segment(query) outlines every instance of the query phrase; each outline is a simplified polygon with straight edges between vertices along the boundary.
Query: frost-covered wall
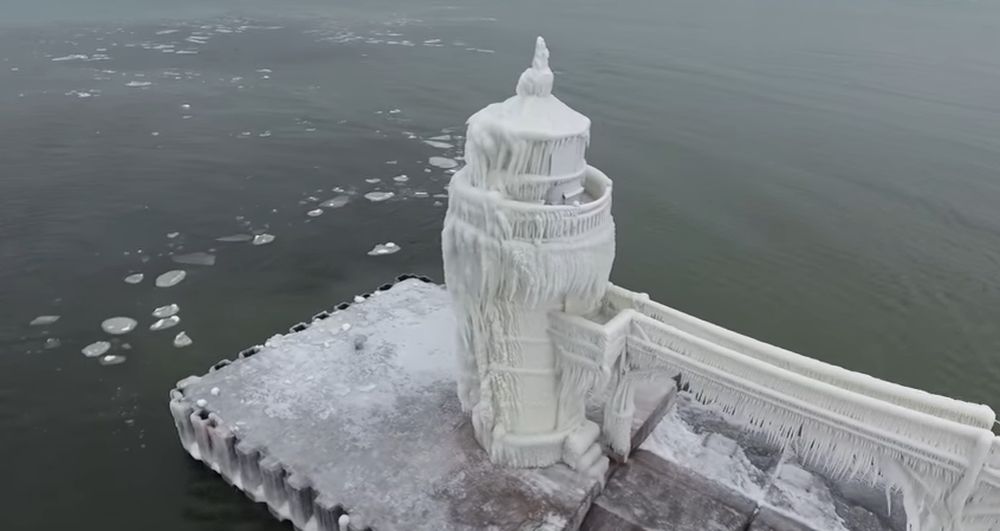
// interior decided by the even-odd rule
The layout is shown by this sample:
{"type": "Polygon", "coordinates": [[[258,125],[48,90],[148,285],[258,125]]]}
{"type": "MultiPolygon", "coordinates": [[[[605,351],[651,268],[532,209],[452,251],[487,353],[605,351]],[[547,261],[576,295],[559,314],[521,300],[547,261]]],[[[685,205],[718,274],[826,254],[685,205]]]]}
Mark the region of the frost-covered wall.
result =
{"type": "Polygon", "coordinates": [[[543,466],[564,460],[575,468],[600,473],[608,462],[596,444],[599,428],[584,418],[584,394],[594,382],[590,373],[563,359],[551,340],[549,316],[554,311],[578,314],[595,310],[604,296],[614,256],[614,226],[611,214],[611,180],[585,162],[584,153],[589,137],[590,121],[551,95],[553,80],[544,39],[538,39],[532,66],[519,77],[515,97],[484,108],[469,119],[465,156],[467,165],[453,176],[449,189],[450,201],[442,235],[445,278],[458,317],[459,394],[464,410],[471,412],[476,438],[495,462],[511,466],[543,466]]]}

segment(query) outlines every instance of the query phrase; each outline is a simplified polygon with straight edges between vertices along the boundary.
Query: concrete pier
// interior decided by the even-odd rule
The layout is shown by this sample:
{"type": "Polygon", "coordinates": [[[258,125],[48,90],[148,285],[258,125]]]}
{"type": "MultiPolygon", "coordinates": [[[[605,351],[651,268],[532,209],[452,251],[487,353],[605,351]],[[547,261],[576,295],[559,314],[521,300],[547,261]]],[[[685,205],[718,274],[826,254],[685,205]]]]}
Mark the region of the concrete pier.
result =
{"type": "MultiPolygon", "coordinates": [[[[826,485],[821,478],[784,467],[775,451],[746,440],[738,430],[676,395],[673,379],[645,382],[638,390],[632,429],[633,454],[626,463],[613,463],[606,484],[559,464],[544,468],[520,469],[495,466],[475,440],[468,416],[460,412],[453,375],[454,320],[446,290],[424,278],[401,277],[398,281],[293,326],[288,332],[212,366],[207,374],[182,380],[171,393],[170,407],[184,449],[254,501],[265,503],[276,518],[290,521],[299,530],[338,531],[348,520],[352,530],[633,530],[836,530],[815,519],[816,513],[839,516],[849,530],[902,530],[901,505],[893,516],[862,508],[885,503],[880,493],[826,485]],[[784,486],[790,482],[807,491],[821,487],[834,494],[822,506],[797,507],[784,486]],[[742,469],[743,473],[719,479],[716,471],[742,469]]],[[[599,422],[603,411],[596,404],[588,408],[588,417],[599,422]]]]}
{"type": "Polygon", "coordinates": [[[336,531],[338,518],[348,513],[352,530],[538,529],[577,529],[601,483],[560,465],[537,469],[512,469],[493,465],[474,439],[468,416],[461,413],[453,376],[454,321],[449,299],[443,287],[416,279],[406,279],[366,296],[364,300],[319,314],[312,321],[294,326],[289,334],[272,338],[265,345],[244,351],[237,360],[221,363],[204,376],[185,379],[171,394],[171,408],[184,448],[254,500],[266,504],[276,517],[290,521],[300,530],[336,531]]]}

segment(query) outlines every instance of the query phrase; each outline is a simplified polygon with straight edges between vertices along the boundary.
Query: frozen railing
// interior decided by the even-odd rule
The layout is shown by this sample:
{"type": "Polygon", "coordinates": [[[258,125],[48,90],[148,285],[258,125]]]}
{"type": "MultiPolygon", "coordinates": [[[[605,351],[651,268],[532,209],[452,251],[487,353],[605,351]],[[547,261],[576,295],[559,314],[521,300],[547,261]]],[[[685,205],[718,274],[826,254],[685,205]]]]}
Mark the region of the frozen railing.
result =
{"type": "Polygon", "coordinates": [[[774,346],[697,318],[651,300],[648,296],[611,285],[605,297],[606,310],[616,313],[629,308],[653,319],[750,357],[756,358],[778,367],[861,394],[919,411],[972,426],[989,429],[994,425],[996,414],[987,406],[965,402],[888,382],[860,373],[855,372],[774,346]]]}
{"type": "Polygon", "coordinates": [[[605,409],[603,433],[613,451],[627,457],[636,383],[640,380],[680,376],[685,388],[703,402],[713,404],[777,446],[792,449],[804,459],[824,469],[831,477],[861,479],[902,489],[911,529],[999,529],[1000,475],[997,471],[997,439],[990,430],[995,414],[988,407],[966,403],[893,384],[824,363],[740,335],[650,301],[646,297],[613,287],[606,298],[604,315],[615,314],[607,323],[564,314],[553,315],[550,332],[566,361],[596,368],[600,377],[591,379],[592,388],[611,380],[615,385],[605,409]]]}

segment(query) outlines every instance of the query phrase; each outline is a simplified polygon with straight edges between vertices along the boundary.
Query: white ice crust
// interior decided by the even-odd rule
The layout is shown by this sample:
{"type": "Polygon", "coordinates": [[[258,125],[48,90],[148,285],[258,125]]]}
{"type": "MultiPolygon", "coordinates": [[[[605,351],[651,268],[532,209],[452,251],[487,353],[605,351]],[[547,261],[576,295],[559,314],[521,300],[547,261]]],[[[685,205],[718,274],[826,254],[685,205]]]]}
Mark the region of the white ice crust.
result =
{"type": "Polygon", "coordinates": [[[614,254],[614,225],[611,216],[611,180],[595,169],[586,167],[583,155],[591,122],[551,95],[553,77],[544,40],[539,37],[532,66],[522,74],[517,86],[517,95],[500,104],[491,105],[469,118],[465,158],[468,165],[454,175],[449,187],[449,205],[442,236],[445,277],[458,320],[459,397],[465,410],[471,412],[476,436],[494,462],[515,467],[545,466],[563,460],[574,468],[599,473],[608,463],[596,445],[599,429],[584,418],[584,399],[593,382],[563,358],[548,336],[549,311],[585,312],[596,308],[607,285],[614,254]],[[543,200],[567,168],[567,180],[585,184],[593,201],[573,206],[543,200]]]}

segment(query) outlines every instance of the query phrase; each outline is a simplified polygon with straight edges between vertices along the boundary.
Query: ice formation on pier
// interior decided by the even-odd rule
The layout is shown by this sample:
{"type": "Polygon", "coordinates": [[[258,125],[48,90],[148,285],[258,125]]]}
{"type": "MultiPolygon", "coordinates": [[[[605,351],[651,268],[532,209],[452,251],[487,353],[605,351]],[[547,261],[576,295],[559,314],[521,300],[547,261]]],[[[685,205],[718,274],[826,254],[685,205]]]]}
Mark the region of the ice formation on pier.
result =
{"type": "Polygon", "coordinates": [[[614,226],[611,214],[611,180],[584,161],[591,121],[552,96],[553,77],[544,41],[539,37],[532,66],[520,76],[515,97],[486,107],[469,118],[465,154],[467,165],[454,175],[449,186],[450,201],[442,235],[445,278],[458,321],[458,393],[464,410],[471,413],[476,438],[496,463],[518,467],[543,466],[562,460],[575,469],[596,472],[606,463],[596,442],[600,432],[612,452],[625,459],[630,451],[636,385],[644,381],[668,382],[675,377],[698,401],[713,404],[777,447],[790,450],[835,478],[857,478],[903,490],[911,530],[967,530],[984,521],[984,529],[1000,529],[1000,482],[1000,440],[990,431],[996,417],[992,409],[892,384],[768,345],[694,318],[607,283],[614,255],[614,226]],[[584,397],[606,385],[610,387],[601,427],[584,417],[584,397]]]}
{"type": "Polygon", "coordinates": [[[548,65],[549,51],[539,36],[531,67],[521,75],[513,98],[483,108],[469,119],[465,155],[467,165],[454,175],[449,186],[450,201],[442,236],[445,279],[458,318],[459,396],[464,410],[471,412],[476,438],[495,462],[511,466],[547,466],[563,459],[574,468],[599,472],[608,464],[596,443],[599,428],[584,417],[584,394],[604,378],[581,358],[560,355],[548,335],[549,311],[584,313],[596,309],[607,286],[614,255],[614,226],[611,214],[611,180],[585,162],[584,154],[589,138],[590,121],[552,95],[553,74],[548,65]]]}

